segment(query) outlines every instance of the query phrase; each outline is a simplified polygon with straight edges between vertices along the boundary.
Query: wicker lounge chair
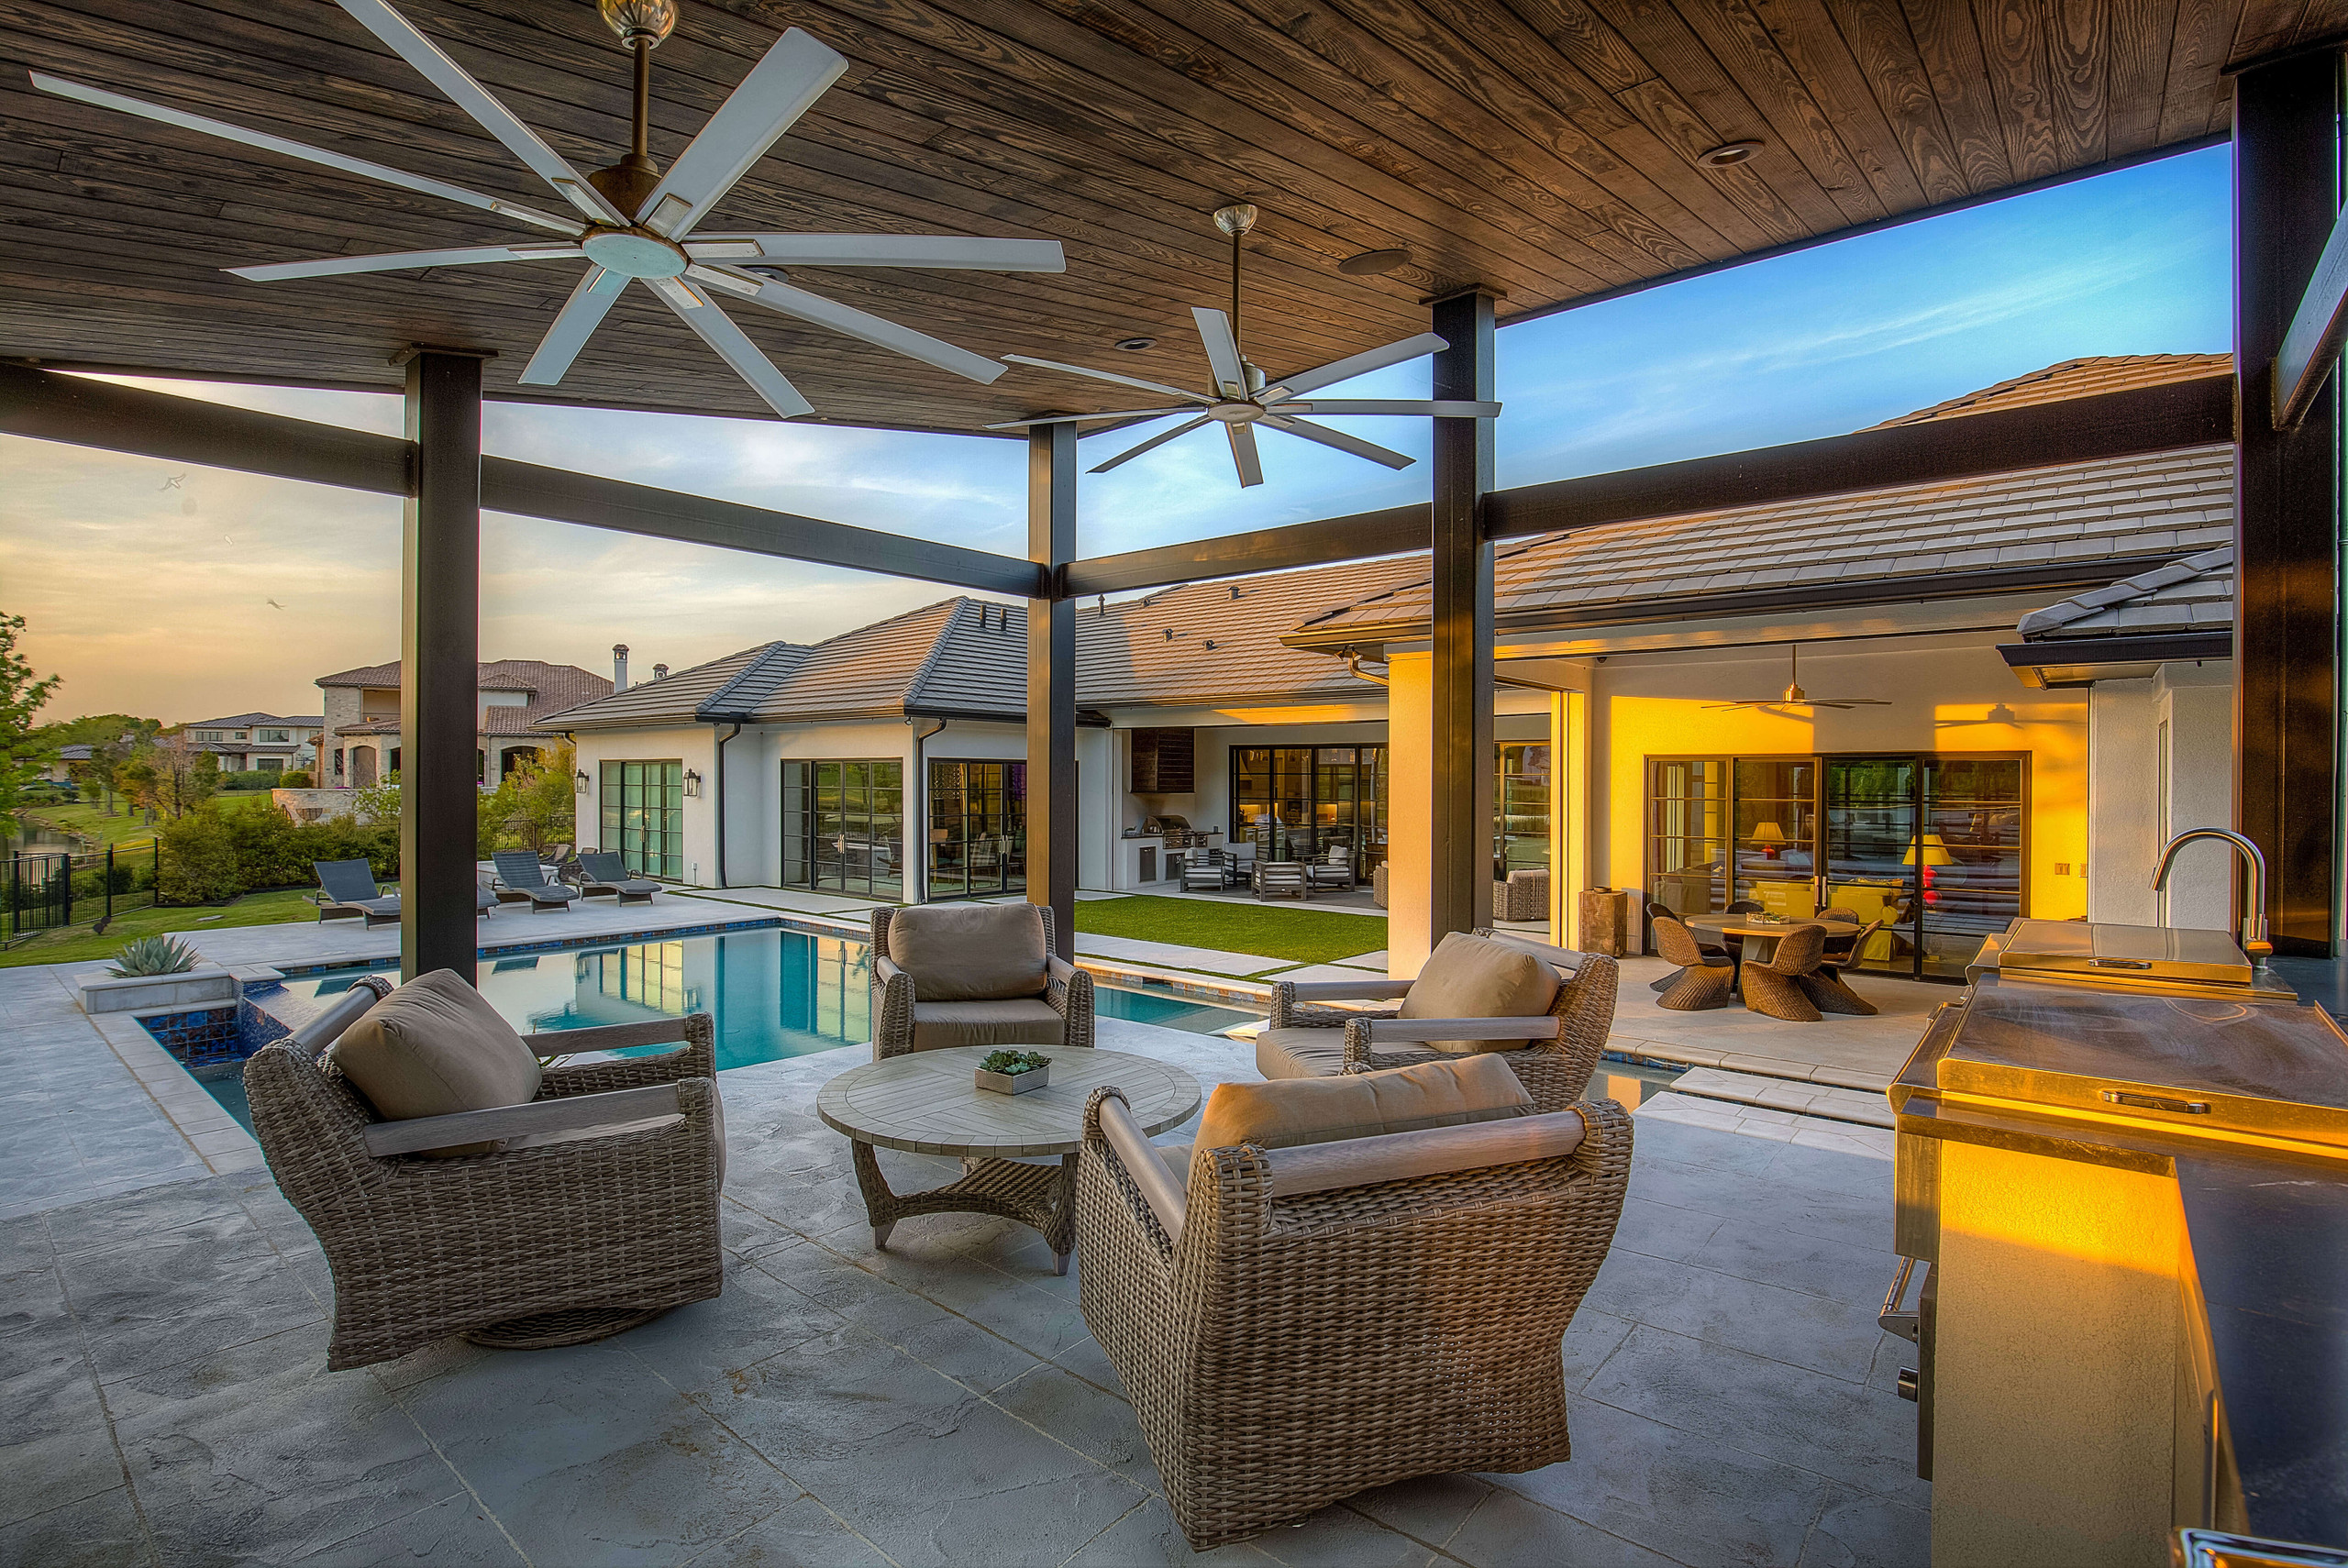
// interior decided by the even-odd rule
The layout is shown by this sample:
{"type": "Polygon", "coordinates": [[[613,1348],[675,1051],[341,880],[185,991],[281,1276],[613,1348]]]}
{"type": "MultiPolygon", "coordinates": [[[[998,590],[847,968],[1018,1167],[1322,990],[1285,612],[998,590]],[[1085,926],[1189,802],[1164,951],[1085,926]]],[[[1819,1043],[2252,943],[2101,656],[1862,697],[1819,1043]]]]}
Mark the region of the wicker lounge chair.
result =
{"type": "Polygon", "coordinates": [[[1492,919],[1518,922],[1545,921],[1548,916],[1550,876],[1546,868],[1521,867],[1510,872],[1504,880],[1494,880],[1492,919]]]}
{"type": "Polygon", "coordinates": [[[1366,974],[1360,981],[1275,982],[1268,1023],[1257,1037],[1257,1066],[1267,1078],[1324,1077],[1414,1065],[1458,1054],[1434,1049],[1431,1043],[1482,1039],[1479,1031],[1495,1031],[1479,1049],[1501,1050],[1542,1111],[1559,1110],[1579,1099],[1605,1046],[1614,1013],[1620,966],[1610,957],[1554,947],[1484,928],[1474,938],[1550,965],[1558,983],[1545,1012],[1537,1016],[1404,1017],[1415,982],[1380,979],[1366,974]],[[1394,1001],[1393,1007],[1368,1009],[1314,1005],[1346,1001],[1394,1001]]]}
{"type": "Polygon", "coordinates": [[[1431,1474],[1531,1471],[1570,1457],[1559,1340],[1608,1253],[1630,1171],[1631,1120],[1611,1100],[1503,1120],[1266,1150],[1250,1144],[1197,1150],[1179,1176],[1141,1133],[1114,1088],[1101,1088],[1089,1102],[1077,1187],[1080,1309],[1132,1401],[1177,1523],[1200,1551],[1296,1520],[1363,1489],[1431,1474]]]}
{"type": "Polygon", "coordinates": [[[1691,930],[1677,917],[1660,912],[1652,916],[1654,937],[1658,954],[1679,967],[1664,987],[1656,1005],[1671,1010],[1706,1010],[1725,1006],[1736,984],[1736,963],[1726,952],[1700,944],[1691,930]]]}
{"type": "Polygon", "coordinates": [[[655,880],[633,876],[627,870],[622,856],[616,853],[586,851],[577,856],[581,874],[580,891],[583,897],[615,895],[622,905],[633,901],[650,902],[661,885],[655,880]]]}
{"type": "Polygon", "coordinates": [[[399,923],[400,905],[397,890],[383,894],[375,881],[370,863],[363,859],[313,862],[313,869],[322,891],[318,919],[322,922],[335,919],[361,918],[366,927],[399,923]]]}
{"type": "Polygon", "coordinates": [[[1880,917],[1853,935],[1843,938],[1826,938],[1819,965],[1811,973],[1797,977],[1803,995],[1823,1013],[1863,1016],[1877,1016],[1878,1008],[1851,989],[1844,977],[1844,970],[1854,966],[1866,945],[1886,922],[1880,917]]]}
{"type": "Polygon", "coordinates": [[[580,895],[578,888],[548,879],[548,868],[528,851],[498,851],[493,856],[497,880],[495,891],[502,901],[531,903],[535,912],[546,912],[562,910],[580,895]]]}
{"type": "Polygon", "coordinates": [[[1750,1010],[1788,1021],[1818,1021],[1822,1014],[1808,995],[1805,981],[1812,981],[1823,953],[1825,928],[1813,923],[1792,926],[1778,942],[1775,952],[1767,962],[1746,961],[1741,967],[1741,979],[1745,1006],[1750,1010]]]}
{"type": "Polygon", "coordinates": [[[1312,884],[1308,867],[1302,862],[1258,860],[1253,874],[1253,889],[1259,900],[1274,896],[1288,895],[1302,900],[1310,900],[1312,884]]]}
{"type": "Polygon", "coordinates": [[[1090,1048],[1094,1043],[1093,977],[1056,956],[1053,911],[1045,905],[958,903],[877,909],[872,911],[871,1013],[875,1060],[926,1050],[966,1045],[1054,1045],[1090,1048]]]}
{"type": "Polygon", "coordinates": [[[718,1296],[724,1276],[718,1211],[725,1151],[708,1014],[563,1032],[550,1049],[579,1053],[683,1042],[678,1051],[544,1070],[536,1099],[499,1110],[385,1121],[322,1053],[392,988],[371,977],[296,1033],[260,1048],[244,1068],[256,1134],[281,1190],[316,1232],[332,1270],[336,1299],[327,1367],[338,1371],[393,1358],[452,1334],[513,1349],[578,1342],[627,1329],[678,1305],[718,1296]],[[486,1133],[506,1143],[498,1153],[426,1158],[418,1152],[477,1140],[486,1133]]]}

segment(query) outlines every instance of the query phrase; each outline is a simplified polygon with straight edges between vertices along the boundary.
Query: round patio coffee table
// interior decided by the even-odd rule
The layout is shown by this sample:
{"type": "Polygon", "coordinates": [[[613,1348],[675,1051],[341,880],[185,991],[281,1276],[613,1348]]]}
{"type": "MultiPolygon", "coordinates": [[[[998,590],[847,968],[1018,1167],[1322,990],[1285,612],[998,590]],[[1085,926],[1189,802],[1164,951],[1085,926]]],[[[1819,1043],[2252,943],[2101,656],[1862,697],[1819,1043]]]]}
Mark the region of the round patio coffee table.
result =
{"type": "Polygon", "coordinates": [[[1180,1068],[1146,1056],[1088,1047],[1051,1049],[1047,1087],[1014,1096],[977,1089],[974,1080],[977,1066],[993,1048],[974,1045],[918,1052],[858,1066],[829,1080],[818,1092],[820,1120],[851,1140],[853,1163],[877,1248],[884,1250],[897,1220],[928,1212],[979,1212],[1010,1219],[1039,1230],[1055,1255],[1055,1273],[1064,1275],[1073,1245],[1075,1178],[1085,1107],[1094,1088],[1112,1084],[1124,1092],[1135,1121],[1151,1135],[1179,1124],[1201,1105],[1198,1080],[1180,1068]],[[875,1147],[966,1159],[965,1174],[946,1187],[901,1195],[891,1189],[878,1166],[875,1147]],[[1021,1164],[1013,1156],[1061,1155],[1058,1165],[1021,1164]]]}

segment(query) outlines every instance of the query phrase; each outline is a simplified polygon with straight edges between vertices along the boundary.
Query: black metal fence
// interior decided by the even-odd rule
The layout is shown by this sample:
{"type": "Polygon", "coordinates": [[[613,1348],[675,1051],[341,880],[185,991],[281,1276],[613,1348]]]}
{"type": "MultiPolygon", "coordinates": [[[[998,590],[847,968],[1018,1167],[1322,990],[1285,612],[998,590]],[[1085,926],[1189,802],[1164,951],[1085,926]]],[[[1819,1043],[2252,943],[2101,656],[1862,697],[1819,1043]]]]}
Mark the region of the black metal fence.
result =
{"type": "Polygon", "coordinates": [[[0,882],[0,915],[5,917],[7,938],[77,923],[107,921],[127,911],[155,904],[161,845],[151,844],[125,851],[112,847],[82,853],[34,852],[9,856],[4,882],[0,882]]]}

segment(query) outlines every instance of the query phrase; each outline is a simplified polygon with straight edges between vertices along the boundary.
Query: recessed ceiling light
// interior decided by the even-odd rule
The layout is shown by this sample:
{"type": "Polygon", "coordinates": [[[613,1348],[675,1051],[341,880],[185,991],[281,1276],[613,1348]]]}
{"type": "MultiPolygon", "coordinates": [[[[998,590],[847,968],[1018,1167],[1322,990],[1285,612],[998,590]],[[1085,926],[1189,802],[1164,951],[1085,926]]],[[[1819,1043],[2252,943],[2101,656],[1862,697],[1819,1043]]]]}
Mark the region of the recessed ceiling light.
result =
{"type": "Polygon", "coordinates": [[[1388,248],[1362,252],[1338,262],[1336,270],[1342,274],[1351,276],[1380,275],[1393,271],[1406,264],[1410,258],[1407,250],[1401,248],[1388,248]]]}
{"type": "Polygon", "coordinates": [[[1703,166],[1716,168],[1732,167],[1747,161],[1764,144],[1758,139],[1744,139],[1724,143],[1711,148],[1698,155],[1697,161],[1703,166]]]}
{"type": "Polygon", "coordinates": [[[1145,351],[1157,346],[1157,338],[1146,336],[1135,336],[1118,340],[1113,346],[1116,349],[1132,352],[1145,351]]]}

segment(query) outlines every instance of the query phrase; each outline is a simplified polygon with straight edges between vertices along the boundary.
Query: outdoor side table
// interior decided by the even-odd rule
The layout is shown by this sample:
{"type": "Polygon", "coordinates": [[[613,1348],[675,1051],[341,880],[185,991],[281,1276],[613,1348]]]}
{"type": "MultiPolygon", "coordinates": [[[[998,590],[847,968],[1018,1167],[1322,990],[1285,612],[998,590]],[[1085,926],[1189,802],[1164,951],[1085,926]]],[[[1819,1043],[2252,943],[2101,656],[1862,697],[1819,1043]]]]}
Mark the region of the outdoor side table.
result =
{"type": "Polygon", "coordinates": [[[1186,1121],[1202,1100],[1198,1081],[1183,1069],[1153,1058],[1097,1048],[1052,1048],[1047,1087],[1016,1096],[980,1090],[973,1081],[978,1065],[993,1048],[974,1045],[918,1052],[858,1066],[828,1081],[819,1091],[816,1109],[823,1122],[851,1139],[853,1162],[878,1250],[884,1248],[897,1220],[915,1214],[974,1211],[1010,1219],[1040,1231],[1053,1253],[1056,1273],[1064,1275],[1073,1247],[1075,1180],[1085,1106],[1094,1088],[1112,1084],[1124,1093],[1136,1121],[1151,1135],[1186,1121]],[[877,1165],[876,1147],[968,1160],[964,1176],[942,1187],[905,1195],[892,1191],[877,1165]],[[1061,1155],[1058,1165],[1021,1164],[1013,1156],[1061,1155]]]}

